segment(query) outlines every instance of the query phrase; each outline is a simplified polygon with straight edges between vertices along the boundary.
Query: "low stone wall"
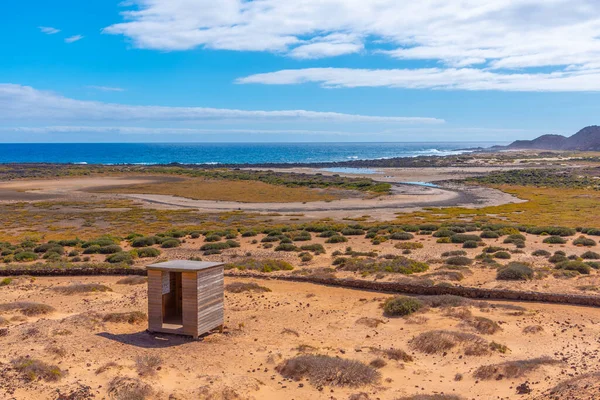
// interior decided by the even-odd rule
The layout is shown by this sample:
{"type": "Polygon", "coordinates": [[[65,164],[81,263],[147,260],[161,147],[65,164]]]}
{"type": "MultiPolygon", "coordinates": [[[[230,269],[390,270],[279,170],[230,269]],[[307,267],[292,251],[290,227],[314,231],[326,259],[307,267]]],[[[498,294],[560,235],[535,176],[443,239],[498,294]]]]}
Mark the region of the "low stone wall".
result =
{"type": "MultiPolygon", "coordinates": [[[[600,307],[600,296],[536,292],[530,291],[523,291],[455,286],[428,286],[397,282],[379,282],[356,279],[343,279],[312,276],[284,275],[271,275],[248,272],[239,272],[229,273],[225,272],[226,277],[250,278],[312,283],[336,287],[357,289],[387,293],[396,293],[420,295],[454,295],[474,299],[521,301],[600,307]]],[[[0,270],[0,276],[91,276],[114,275],[134,275],[147,276],[146,270],[138,268],[71,268],[67,269],[8,269],[0,270]]]]}
{"type": "Polygon", "coordinates": [[[501,289],[494,289],[454,286],[429,286],[395,282],[378,282],[355,279],[344,279],[308,276],[280,275],[269,275],[243,272],[225,275],[231,277],[237,277],[291,281],[313,283],[331,286],[389,293],[396,293],[420,295],[453,295],[475,299],[522,301],[576,305],[600,307],[600,296],[535,292],[531,291],[521,291],[501,289]]]}

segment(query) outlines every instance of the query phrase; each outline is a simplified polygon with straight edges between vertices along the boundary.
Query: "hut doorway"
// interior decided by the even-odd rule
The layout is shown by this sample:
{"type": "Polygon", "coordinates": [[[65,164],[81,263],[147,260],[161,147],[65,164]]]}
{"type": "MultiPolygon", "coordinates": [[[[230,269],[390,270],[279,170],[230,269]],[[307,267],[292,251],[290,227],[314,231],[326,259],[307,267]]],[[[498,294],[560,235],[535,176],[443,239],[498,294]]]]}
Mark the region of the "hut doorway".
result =
{"type": "Polygon", "coordinates": [[[163,291],[162,302],[163,308],[162,312],[163,318],[163,326],[166,328],[176,329],[183,326],[182,285],[182,272],[163,272],[163,291]]]}

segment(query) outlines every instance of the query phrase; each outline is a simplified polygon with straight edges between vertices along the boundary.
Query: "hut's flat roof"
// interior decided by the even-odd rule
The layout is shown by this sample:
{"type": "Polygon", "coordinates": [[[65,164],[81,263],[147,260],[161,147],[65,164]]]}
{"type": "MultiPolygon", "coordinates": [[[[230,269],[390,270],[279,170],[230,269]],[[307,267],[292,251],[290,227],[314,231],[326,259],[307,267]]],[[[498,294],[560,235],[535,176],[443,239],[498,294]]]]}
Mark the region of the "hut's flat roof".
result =
{"type": "Polygon", "coordinates": [[[174,260],[165,262],[148,265],[146,268],[150,270],[180,271],[198,271],[220,266],[224,263],[211,262],[207,262],[186,260],[174,260]]]}

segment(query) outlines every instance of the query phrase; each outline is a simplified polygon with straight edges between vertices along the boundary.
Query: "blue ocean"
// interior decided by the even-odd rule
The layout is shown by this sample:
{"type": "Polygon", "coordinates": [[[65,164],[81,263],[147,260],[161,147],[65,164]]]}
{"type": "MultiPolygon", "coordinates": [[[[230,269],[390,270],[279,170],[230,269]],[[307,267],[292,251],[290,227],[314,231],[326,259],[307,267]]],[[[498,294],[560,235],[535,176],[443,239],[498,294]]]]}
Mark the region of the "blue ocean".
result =
{"type": "Polygon", "coordinates": [[[69,163],[92,164],[165,164],[172,163],[195,164],[244,164],[333,162],[433,155],[443,156],[463,153],[468,148],[487,147],[500,143],[480,142],[427,143],[402,143],[391,143],[104,143],[94,144],[90,143],[80,144],[0,144],[0,163],[69,163]]]}

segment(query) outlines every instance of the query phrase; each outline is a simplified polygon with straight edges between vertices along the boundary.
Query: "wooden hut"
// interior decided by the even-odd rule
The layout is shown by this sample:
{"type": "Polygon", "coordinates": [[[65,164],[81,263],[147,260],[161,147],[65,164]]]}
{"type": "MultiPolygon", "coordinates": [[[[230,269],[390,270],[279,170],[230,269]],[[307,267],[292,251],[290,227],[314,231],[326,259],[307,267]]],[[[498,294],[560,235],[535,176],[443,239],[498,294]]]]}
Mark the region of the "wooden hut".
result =
{"type": "Polygon", "coordinates": [[[148,331],[154,332],[182,334],[197,337],[217,327],[222,327],[224,319],[224,271],[222,263],[204,262],[181,260],[175,260],[147,266],[148,278],[148,331]]]}

